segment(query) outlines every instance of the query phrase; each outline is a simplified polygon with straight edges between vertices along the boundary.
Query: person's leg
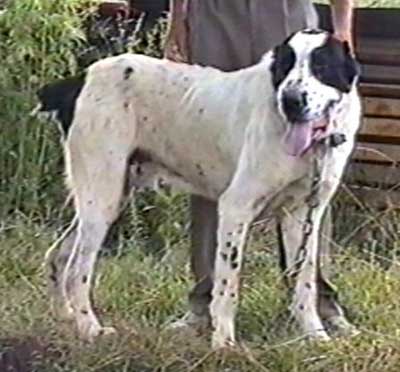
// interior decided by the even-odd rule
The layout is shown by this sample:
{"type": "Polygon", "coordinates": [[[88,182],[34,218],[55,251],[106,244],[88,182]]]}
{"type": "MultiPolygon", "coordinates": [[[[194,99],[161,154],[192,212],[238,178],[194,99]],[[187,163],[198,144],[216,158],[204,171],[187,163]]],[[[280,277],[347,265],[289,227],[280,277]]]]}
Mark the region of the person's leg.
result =
{"type": "MultiPolygon", "coordinates": [[[[252,63],[250,34],[246,1],[239,0],[191,0],[188,7],[188,20],[190,33],[189,38],[189,63],[206,66],[212,66],[227,71],[233,70],[248,66],[252,63]]],[[[189,295],[189,312],[180,320],[172,325],[175,327],[194,326],[199,329],[210,325],[209,305],[211,300],[212,278],[217,240],[217,203],[199,196],[192,195],[190,201],[191,229],[191,268],[194,276],[195,284],[189,295]]]]}

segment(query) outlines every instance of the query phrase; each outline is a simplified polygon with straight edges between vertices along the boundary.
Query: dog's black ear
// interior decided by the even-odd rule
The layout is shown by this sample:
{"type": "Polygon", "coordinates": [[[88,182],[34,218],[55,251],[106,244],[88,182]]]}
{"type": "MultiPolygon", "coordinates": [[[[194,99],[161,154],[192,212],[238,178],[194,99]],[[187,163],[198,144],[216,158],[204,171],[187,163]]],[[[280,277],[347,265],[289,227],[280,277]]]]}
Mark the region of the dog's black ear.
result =
{"type": "Polygon", "coordinates": [[[270,67],[270,71],[272,76],[272,81],[275,91],[287,76],[290,71],[294,66],[296,61],[296,56],[294,51],[288,43],[288,38],[286,41],[279,45],[274,48],[273,53],[273,61],[270,67]]]}
{"type": "Polygon", "coordinates": [[[360,65],[355,58],[355,57],[351,51],[350,44],[346,41],[344,41],[343,43],[342,41],[345,58],[345,71],[350,85],[352,85],[354,81],[354,79],[358,79],[361,74],[361,67],[360,65]]]}
{"type": "Polygon", "coordinates": [[[311,55],[310,65],[313,75],[324,84],[335,88],[344,93],[349,93],[355,80],[360,74],[360,67],[352,54],[348,43],[339,40],[332,36],[329,36],[324,44],[314,50],[311,55]]]}
{"type": "Polygon", "coordinates": [[[40,105],[39,112],[43,112],[53,114],[55,118],[60,124],[65,138],[72,123],[75,108],[75,104],[78,97],[84,84],[84,77],[78,77],[76,78],[71,78],[50,83],[44,86],[37,91],[37,95],[40,105]]]}

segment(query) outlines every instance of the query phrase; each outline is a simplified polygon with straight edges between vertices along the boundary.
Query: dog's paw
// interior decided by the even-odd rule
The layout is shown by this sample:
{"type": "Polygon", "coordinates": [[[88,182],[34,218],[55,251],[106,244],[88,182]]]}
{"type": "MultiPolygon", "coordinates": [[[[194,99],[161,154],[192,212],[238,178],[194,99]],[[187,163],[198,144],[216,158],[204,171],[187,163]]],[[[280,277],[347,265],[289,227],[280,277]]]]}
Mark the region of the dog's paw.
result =
{"type": "Polygon", "coordinates": [[[203,333],[210,329],[211,325],[211,321],[209,315],[197,315],[191,312],[188,312],[181,318],[167,325],[167,330],[176,331],[178,332],[203,333]]]}
{"type": "Polygon", "coordinates": [[[232,350],[236,349],[236,343],[234,339],[230,337],[225,337],[218,334],[217,335],[214,331],[212,338],[212,349],[215,351],[225,351],[232,350]]]}
{"type": "Polygon", "coordinates": [[[86,322],[84,323],[80,322],[78,326],[78,333],[81,339],[88,342],[92,343],[99,337],[113,335],[117,333],[116,329],[113,327],[104,327],[100,325],[97,321],[92,321],[90,322],[86,322]]]}
{"type": "Polygon", "coordinates": [[[325,330],[317,330],[307,334],[307,337],[309,341],[314,342],[327,342],[331,341],[331,338],[325,330]]]}
{"type": "Polygon", "coordinates": [[[75,319],[74,312],[73,308],[67,303],[53,299],[51,302],[51,310],[55,317],[59,320],[69,322],[69,321],[73,321],[75,319]]]}
{"type": "Polygon", "coordinates": [[[336,336],[343,337],[354,337],[360,334],[361,332],[343,316],[334,316],[325,320],[324,323],[326,323],[327,328],[330,332],[336,336]]]}

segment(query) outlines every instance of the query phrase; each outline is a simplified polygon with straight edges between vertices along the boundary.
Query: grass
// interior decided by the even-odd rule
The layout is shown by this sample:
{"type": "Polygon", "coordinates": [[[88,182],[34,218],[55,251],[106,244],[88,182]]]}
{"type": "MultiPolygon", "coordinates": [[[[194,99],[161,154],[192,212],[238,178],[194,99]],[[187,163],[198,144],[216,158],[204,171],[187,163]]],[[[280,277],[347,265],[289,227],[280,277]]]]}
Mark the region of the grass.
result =
{"type": "MultiPolygon", "coordinates": [[[[74,327],[54,319],[49,309],[42,263],[44,253],[63,229],[72,214],[69,208],[63,209],[62,161],[57,132],[54,128],[37,122],[28,115],[34,103],[34,92],[40,84],[61,76],[73,74],[78,70],[71,52],[83,42],[77,10],[84,4],[93,4],[88,0],[71,0],[64,2],[49,0],[9,0],[11,12],[0,19],[0,54],[2,61],[0,76],[0,217],[0,372],[17,356],[20,364],[17,371],[64,372],[221,371],[225,372],[284,371],[312,372],[323,371],[400,371],[400,272],[398,230],[400,221],[397,211],[389,211],[382,215],[375,211],[354,206],[345,196],[338,199],[333,274],[342,302],[348,307],[351,320],[362,330],[361,336],[351,339],[340,339],[324,344],[307,344],[291,320],[287,310],[289,304],[277,265],[275,237],[258,229],[250,241],[243,276],[242,299],[238,316],[238,336],[242,346],[230,354],[214,354],[209,350],[209,336],[181,335],[167,331],[166,325],[186,311],[186,295],[192,283],[187,263],[188,239],[187,196],[148,193],[128,209],[119,228],[114,231],[109,247],[114,255],[103,255],[99,263],[94,295],[97,308],[105,324],[114,324],[120,333],[90,346],[76,339],[74,327]],[[365,223],[364,229],[355,233],[365,223]]],[[[400,1],[360,1],[359,5],[400,6],[400,1]]],[[[144,51],[148,54],[160,55],[159,45],[150,41],[144,51]]]]}
{"type": "Polygon", "coordinates": [[[186,260],[186,244],[177,245],[174,256],[159,257],[133,248],[129,239],[117,239],[119,255],[100,259],[94,301],[105,324],[114,324],[119,330],[119,336],[101,340],[93,346],[77,341],[73,326],[56,321],[49,310],[41,262],[44,254],[57,232],[50,226],[37,224],[20,216],[11,223],[3,225],[0,241],[0,250],[8,253],[0,255],[0,313],[2,317],[0,329],[0,345],[5,353],[27,344],[38,349],[35,363],[37,371],[105,371],[109,372],[126,371],[272,371],[398,371],[400,364],[400,288],[400,261],[394,256],[388,265],[379,261],[380,254],[365,254],[360,245],[337,247],[335,251],[335,282],[339,289],[342,301],[348,307],[350,319],[363,330],[361,335],[352,339],[338,339],[328,344],[310,344],[304,341],[287,312],[288,302],[277,266],[274,237],[268,236],[261,241],[255,234],[248,250],[243,278],[242,299],[238,316],[238,334],[243,347],[228,355],[210,353],[208,336],[180,335],[167,330],[166,325],[185,311],[187,290],[191,284],[186,260]]]}

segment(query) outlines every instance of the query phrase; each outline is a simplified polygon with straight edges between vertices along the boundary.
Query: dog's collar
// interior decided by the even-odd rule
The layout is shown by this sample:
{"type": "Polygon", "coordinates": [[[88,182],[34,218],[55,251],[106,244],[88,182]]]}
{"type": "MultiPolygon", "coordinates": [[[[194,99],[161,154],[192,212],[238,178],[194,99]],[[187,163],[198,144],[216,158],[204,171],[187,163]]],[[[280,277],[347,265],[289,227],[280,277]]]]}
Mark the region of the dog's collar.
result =
{"type": "Polygon", "coordinates": [[[330,147],[334,148],[339,146],[346,142],[347,139],[346,138],[345,134],[341,133],[333,133],[327,137],[327,145],[330,147]]]}

